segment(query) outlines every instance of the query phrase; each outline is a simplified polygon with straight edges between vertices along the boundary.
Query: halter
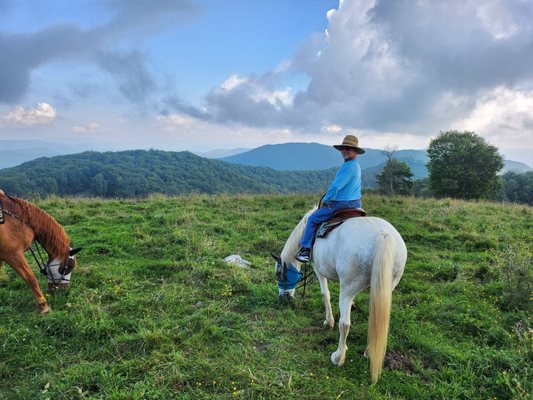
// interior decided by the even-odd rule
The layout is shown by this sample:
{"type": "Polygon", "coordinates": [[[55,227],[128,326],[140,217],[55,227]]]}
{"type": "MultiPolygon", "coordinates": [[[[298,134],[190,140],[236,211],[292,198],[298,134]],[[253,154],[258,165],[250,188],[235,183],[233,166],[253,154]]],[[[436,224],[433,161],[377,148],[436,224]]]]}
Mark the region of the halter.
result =
{"type": "Polygon", "coordinates": [[[45,262],[45,259],[41,251],[41,246],[38,242],[34,241],[29,249],[35,261],[38,266],[41,273],[47,277],[49,282],[55,284],[66,282],[70,282],[70,279],[66,277],[71,273],[74,267],[75,263],[73,253],[71,256],[72,247],[69,247],[69,254],[66,262],[55,263],[45,262]],[[55,278],[49,269],[54,266],[59,266],[58,271],[60,278],[55,278]],[[38,254],[36,254],[33,248],[34,246],[38,254]]]}
{"type": "Polygon", "coordinates": [[[305,292],[308,279],[313,273],[312,268],[308,270],[308,263],[304,263],[304,273],[300,272],[291,262],[288,266],[284,261],[283,263],[279,260],[276,265],[276,275],[278,279],[278,288],[285,290],[298,289],[303,286],[302,298],[305,297],[305,292]],[[299,282],[301,284],[298,286],[299,282]]]}

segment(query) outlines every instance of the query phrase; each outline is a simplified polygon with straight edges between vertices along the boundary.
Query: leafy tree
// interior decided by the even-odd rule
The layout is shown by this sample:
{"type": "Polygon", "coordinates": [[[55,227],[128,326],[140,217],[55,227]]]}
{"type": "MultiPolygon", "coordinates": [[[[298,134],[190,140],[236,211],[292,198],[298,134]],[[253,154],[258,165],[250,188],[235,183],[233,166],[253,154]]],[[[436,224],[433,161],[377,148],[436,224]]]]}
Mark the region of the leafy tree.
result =
{"type": "Polygon", "coordinates": [[[509,172],[505,173],[502,177],[504,182],[504,193],[505,197],[508,201],[533,205],[533,171],[528,171],[523,173],[509,172]]]}
{"type": "Polygon", "coordinates": [[[380,192],[389,195],[407,195],[411,194],[413,184],[412,179],[413,175],[408,164],[404,162],[394,159],[389,159],[386,163],[383,172],[377,176],[376,180],[379,186],[380,192]]]}
{"type": "Polygon", "coordinates": [[[425,177],[427,178],[419,179],[414,181],[413,184],[412,192],[414,196],[418,197],[422,197],[426,198],[431,197],[431,193],[429,183],[429,178],[425,177]]]}
{"type": "Polygon", "coordinates": [[[503,158],[498,152],[497,148],[489,144],[481,137],[472,132],[442,131],[439,136],[432,140],[428,148],[429,161],[427,165],[428,169],[431,189],[434,194],[439,197],[447,196],[466,199],[489,198],[497,191],[500,182],[496,173],[503,168],[503,158]]]}

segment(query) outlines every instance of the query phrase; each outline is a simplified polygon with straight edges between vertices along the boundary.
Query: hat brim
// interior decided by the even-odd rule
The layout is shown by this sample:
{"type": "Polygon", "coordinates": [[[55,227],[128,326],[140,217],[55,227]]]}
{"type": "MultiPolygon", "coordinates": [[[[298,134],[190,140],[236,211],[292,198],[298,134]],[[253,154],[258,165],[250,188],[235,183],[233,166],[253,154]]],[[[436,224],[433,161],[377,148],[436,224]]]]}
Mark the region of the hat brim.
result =
{"type": "Polygon", "coordinates": [[[366,151],[358,147],[346,145],[333,145],[333,147],[339,151],[341,151],[343,147],[349,147],[353,148],[356,152],[358,154],[364,154],[365,152],[366,151]]]}

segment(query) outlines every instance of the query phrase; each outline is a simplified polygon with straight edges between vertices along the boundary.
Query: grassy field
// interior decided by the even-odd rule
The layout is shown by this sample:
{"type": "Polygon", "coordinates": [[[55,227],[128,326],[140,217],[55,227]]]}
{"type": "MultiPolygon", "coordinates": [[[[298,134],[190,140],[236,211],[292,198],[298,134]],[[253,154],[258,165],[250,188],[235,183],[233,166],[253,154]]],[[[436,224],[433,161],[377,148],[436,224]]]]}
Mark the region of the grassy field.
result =
{"type": "MultiPolygon", "coordinates": [[[[366,196],[364,205],[369,214],[390,220],[404,237],[409,253],[406,271],[393,297],[388,353],[383,374],[377,385],[370,387],[367,361],[362,355],[365,348],[368,312],[368,293],[355,298],[346,364],[339,368],[330,364],[329,354],[336,349],[339,331],[321,329],[324,313],[318,283],[314,282],[307,288],[307,296],[290,305],[278,301],[273,261],[268,252],[280,252],[290,232],[316,198],[311,196],[294,195],[286,196],[217,196],[153,197],[144,200],[48,199],[35,202],[61,222],[77,246],[84,245],[70,291],[48,297],[53,310],[48,316],[39,315],[31,292],[7,265],[0,272],[0,399],[463,399],[528,399],[533,394],[532,303],[532,253],[533,211],[532,207],[475,202],[366,196]],[[253,264],[248,268],[226,265],[221,259],[236,252],[253,264]]],[[[338,285],[331,285],[335,314],[338,285]]],[[[39,276],[41,287],[45,287],[44,277],[39,276]]]]}

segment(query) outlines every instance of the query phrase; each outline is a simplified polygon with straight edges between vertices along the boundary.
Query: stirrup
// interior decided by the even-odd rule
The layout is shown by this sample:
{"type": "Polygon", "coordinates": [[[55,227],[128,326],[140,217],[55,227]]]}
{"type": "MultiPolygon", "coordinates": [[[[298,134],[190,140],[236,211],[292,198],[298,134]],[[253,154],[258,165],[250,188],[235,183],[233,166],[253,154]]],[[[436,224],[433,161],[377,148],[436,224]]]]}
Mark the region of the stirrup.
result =
{"type": "Polygon", "coordinates": [[[310,257],[311,249],[304,248],[300,248],[296,254],[295,256],[296,260],[300,261],[301,262],[306,263],[310,261],[310,257]]]}

